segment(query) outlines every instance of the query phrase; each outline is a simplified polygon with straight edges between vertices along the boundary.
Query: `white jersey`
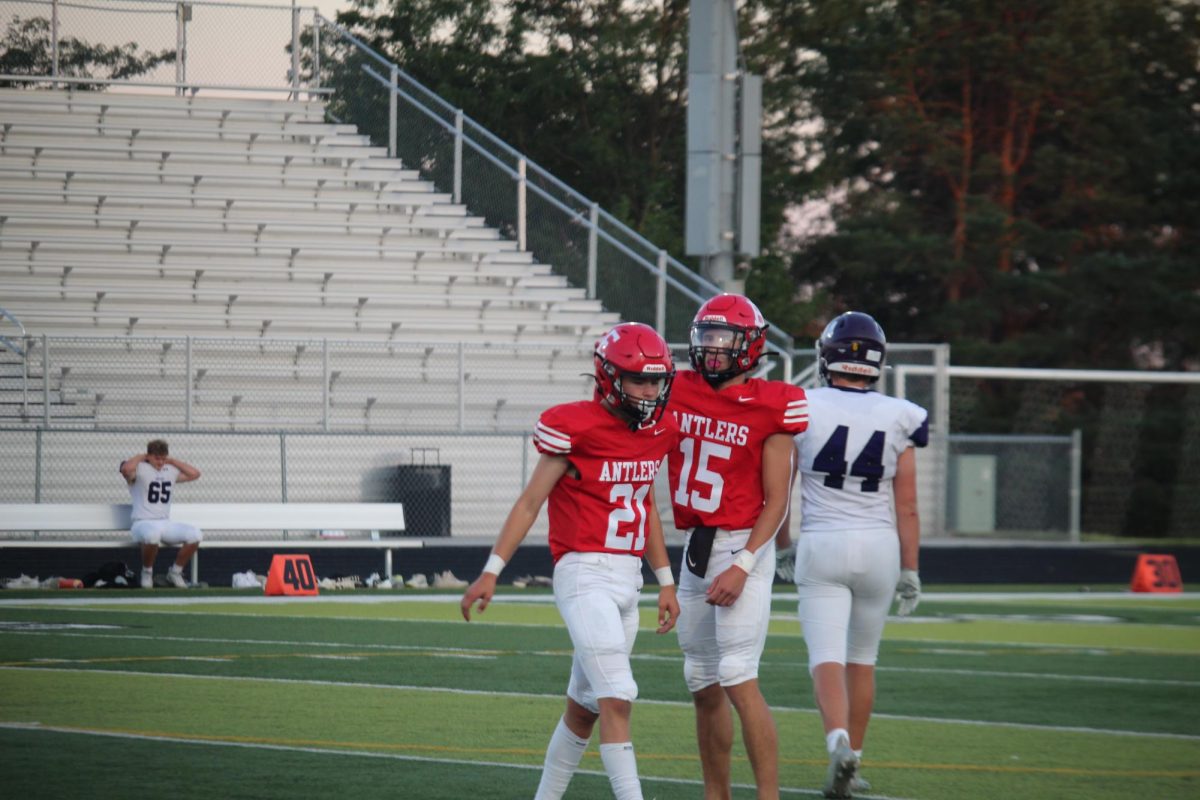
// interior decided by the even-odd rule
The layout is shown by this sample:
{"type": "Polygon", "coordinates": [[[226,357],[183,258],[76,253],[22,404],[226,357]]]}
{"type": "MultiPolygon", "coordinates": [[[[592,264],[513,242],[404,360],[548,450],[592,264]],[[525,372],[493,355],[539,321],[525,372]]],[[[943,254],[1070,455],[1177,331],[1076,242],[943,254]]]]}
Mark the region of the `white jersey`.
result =
{"type": "Polygon", "coordinates": [[[895,529],[895,522],[892,504],[892,490],[899,457],[910,446],[924,447],[928,440],[928,413],[914,403],[868,390],[824,387],[808,391],[809,426],[806,432],[794,437],[798,454],[798,467],[801,474],[801,531],[895,529]]]}
{"type": "Polygon", "coordinates": [[[170,515],[170,505],[173,491],[180,471],[177,467],[168,464],[158,471],[147,460],[137,464],[135,479],[129,486],[131,498],[131,517],[133,521],[145,520],[168,519],[170,515]]]}

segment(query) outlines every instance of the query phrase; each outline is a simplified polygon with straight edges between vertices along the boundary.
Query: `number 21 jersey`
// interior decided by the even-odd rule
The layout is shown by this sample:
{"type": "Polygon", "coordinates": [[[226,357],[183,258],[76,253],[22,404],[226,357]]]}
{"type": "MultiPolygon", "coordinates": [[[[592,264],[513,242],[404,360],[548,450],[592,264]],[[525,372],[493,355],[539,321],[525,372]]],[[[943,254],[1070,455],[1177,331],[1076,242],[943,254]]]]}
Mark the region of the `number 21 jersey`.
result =
{"type": "Polygon", "coordinates": [[[668,414],[657,423],[631,431],[628,424],[594,401],[581,401],[552,407],[542,414],[535,429],[534,442],[539,453],[565,456],[578,474],[565,473],[549,495],[549,542],[555,563],[567,552],[608,552],[641,557],[645,549],[649,504],[653,503],[652,486],[665,455],[674,447],[680,432],[668,414]]]}

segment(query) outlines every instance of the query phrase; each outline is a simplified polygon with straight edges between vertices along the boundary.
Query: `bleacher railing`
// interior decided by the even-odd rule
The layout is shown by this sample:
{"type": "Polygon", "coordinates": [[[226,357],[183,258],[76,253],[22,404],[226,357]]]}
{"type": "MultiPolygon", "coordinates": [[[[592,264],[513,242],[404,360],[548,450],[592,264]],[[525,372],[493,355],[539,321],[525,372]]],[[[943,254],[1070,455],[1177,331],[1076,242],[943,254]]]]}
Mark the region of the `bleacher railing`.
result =
{"type": "MultiPolygon", "coordinates": [[[[318,15],[309,74],[311,84],[335,89],[327,111],[336,121],[353,123],[378,146],[387,146],[389,155],[418,170],[440,190],[529,251],[625,319],[653,324],[670,342],[685,342],[697,307],[721,289],[649,241],[508,144],[363,43],[349,30],[318,15]]],[[[774,325],[768,330],[768,346],[779,356],[774,377],[790,381],[795,347],[792,338],[774,325]]]]}

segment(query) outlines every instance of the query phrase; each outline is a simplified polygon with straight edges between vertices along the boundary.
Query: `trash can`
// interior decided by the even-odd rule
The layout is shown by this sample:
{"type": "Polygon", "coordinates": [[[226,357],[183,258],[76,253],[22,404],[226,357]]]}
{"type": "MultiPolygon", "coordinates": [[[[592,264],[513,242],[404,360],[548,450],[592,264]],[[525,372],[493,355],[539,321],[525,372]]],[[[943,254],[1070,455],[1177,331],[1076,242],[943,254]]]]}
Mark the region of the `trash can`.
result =
{"type": "Polygon", "coordinates": [[[413,448],[410,455],[410,463],[370,470],[364,480],[364,500],[371,502],[398,502],[403,504],[406,530],[380,532],[385,535],[423,537],[450,536],[451,524],[451,465],[440,465],[440,451],[436,448],[413,448]]]}

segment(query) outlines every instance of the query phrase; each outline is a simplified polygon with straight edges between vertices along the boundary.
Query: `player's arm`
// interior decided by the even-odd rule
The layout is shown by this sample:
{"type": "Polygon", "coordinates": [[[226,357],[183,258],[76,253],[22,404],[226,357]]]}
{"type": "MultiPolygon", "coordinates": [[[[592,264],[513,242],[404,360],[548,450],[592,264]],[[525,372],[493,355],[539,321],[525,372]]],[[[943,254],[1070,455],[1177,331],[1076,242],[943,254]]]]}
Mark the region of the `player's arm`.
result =
{"type": "Polygon", "coordinates": [[[764,505],[752,529],[746,547],[735,557],[734,564],[714,580],[707,591],[708,603],[721,606],[731,606],[740,596],[749,573],[755,568],[759,550],[777,534],[788,511],[794,459],[793,437],[786,433],[776,433],[766,439],[763,446],[762,473],[764,505]]]}
{"type": "Polygon", "coordinates": [[[893,489],[898,533],[900,541],[901,561],[902,569],[918,570],[919,566],[920,523],[917,501],[916,459],[915,448],[909,447],[899,456],[893,489]]]}
{"type": "Polygon", "coordinates": [[[460,604],[462,614],[465,620],[470,621],[471,608],[478,601],[481,614],[485,610],[494,593],[499,573],[512,557],[534,523],[551,491],[566,472],[570,464],[566,456],[541,454],[528,483],[514,504],[506,519],[486,565],[478,578],[466,589],[460,604]]]}
{"type": "Polygon", "coordinates": [[[900,545],[901,578],[897,588],[900,604],[897,613],[905,617],[916,609],[920,597],[919,562],[920,525],[917,499],[916,461],[915,448],[909,447],[899,456],[893,488],[897,529],[900,545]]]}
{"type": "Polygon", "coordinates": [[[176,479],[176,483],[180,483],[192,481],[199,479],[201,475],[200,471],[195,467],[180,460],[172,458],[167,458],[166,463],[175,467],[179,470],[179,475],[176,479]]]}
{"type": "Polygon", "coordinates": [[[120,472],[127,482],[131,484],[135,481],[136,477],[137,466],[147,458],[148,453],[141,453],[127,459],[120,464],[119,469],[120,472]]]}
{"type": "Polygon", "coordinates": [[[676,588],[665,543],[665,539],[660,516],[652,493],[648,503],[648,530],[645,557],[655,574],[659,585],[658,604],[658,625],[657,632],[661,634],[669,632],[676,624],[680,611],[676,593],[676,588]]]}

